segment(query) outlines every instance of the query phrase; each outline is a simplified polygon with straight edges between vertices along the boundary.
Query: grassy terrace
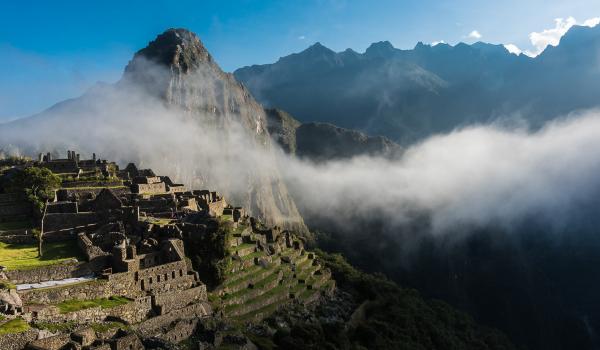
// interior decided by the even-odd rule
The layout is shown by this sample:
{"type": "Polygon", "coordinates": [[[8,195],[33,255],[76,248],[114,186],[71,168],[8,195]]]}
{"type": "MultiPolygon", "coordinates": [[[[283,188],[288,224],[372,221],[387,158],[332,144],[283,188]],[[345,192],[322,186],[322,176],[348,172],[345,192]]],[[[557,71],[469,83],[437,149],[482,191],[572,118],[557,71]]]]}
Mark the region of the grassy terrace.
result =
{"type": "Polygon", "coordinates": [[[33,227],[32,223],[28,219],[23,221],[4,222],[0,222],[0,231],[18,230],[21,229],[29,229],[33,227]]]}
{"type": "Polygon", "coordinates": [[[270,304],[243,315],[234,318],[239,322],[247,322],[259,317],[256,316],[270,314],[274,312],[281,306],[288,302],[287,298],[270,304]]]}
{"type": "Polygon", "coordinates": [[[267,276],[261,280],[256,282],[253,289],[245,288],[242,289],[236,292],[230,294],[226,294],[222,299],[227,300],[233,298],[242,296],[250,291],[264,288],[266,285],[278,279],[278,274],[279,270],[273,270],[272,273],[267,276]]]}
{"type": "Polygon", "coordinates": [[[88,300],[81,300],[75,299],[62,302],[56,305],[59,309],[61,313],[66,313],[99,306],[104,309],[108,308],[112,308],[118,306],[129,303],[131,300],[123,297],[113,296],[114,297],[88,300]]]}
{"type": "Polygon", "coordinates": [[[141,221],[147,222],[153,224],[161,226],[164,226],[172,223],[173,220],[171,219],[161,218],[147,217],[145,218],[141,218],[141,221]]]}
{"type": "Polygon", "coordinates": [[[221,223],[228,222],[233,222],[233,216],[231,215],[223,215],[217,218],[221,223]]]}
{"type": "Polygon", "coordinates": [[[243,243],[234,248],[236,249],[234,250],[240,250],[248,248],[252,248],[256,247],[256,244],[250,243],[243,243]]]}
{"type": "Polygon", "coordinates": [[[16,319],[11,320],[4,323],[0,325],[0,335],[2,335],[12,333],[19,333],[27,331],[30,327],[27,322],[20,318],[16,318],[16,319]]]}
{"type": "Polygon", "coordinates": [[[243,260],[251,260],[257,257],[261,257],[266,255],[265,254],[263,251],[259,251],[246,255],[240,258],[243,260]]]}
{"type": "Polygon", "coordinates": [[[268,290],[264,293],[254,298],[243,304],[234,304],[226,306],[223,310],[227,313],[231,313],[241,307],[245,306],[249,306],[258,304],[274,296],[281,295],[282,297],[287,299],[287,292],[289,288],[288,284],[283,284],[268,290]]]}
{"type": "Polygon", "coordinates": [[[263,272],[264,270],[261,266],[257,265],[255,265],[242,271],[232,275],[233,277],[226,280],[223,284],[223,286],[232,286],[247,280],[263,272]]]}
{"type": "Polygon", "coordinates": [[[67,241],[65,242],[59,242],[45,243],[43,249],[44,253],[43,257],[38,257],[38,249],[37,244],[9,244],[0,242],[0,265],[7,267],[8,269],[19,270],[29,269],[61,263],[66,260],[75,258],[81,261],[82,259],[81,253],[75,241],[67,241]]]}

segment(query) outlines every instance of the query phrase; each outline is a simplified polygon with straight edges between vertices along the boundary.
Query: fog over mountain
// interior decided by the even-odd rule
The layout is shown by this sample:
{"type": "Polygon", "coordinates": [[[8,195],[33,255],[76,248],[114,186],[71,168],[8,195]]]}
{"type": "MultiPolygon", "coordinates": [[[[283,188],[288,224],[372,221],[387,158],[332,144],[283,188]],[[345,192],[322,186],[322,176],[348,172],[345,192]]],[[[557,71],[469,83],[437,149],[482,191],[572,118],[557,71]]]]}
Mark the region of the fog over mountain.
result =
{"type": "Polygon", "coordinates": [[[398,50],[386,41],[374,43],[362,54],[350,49],[337,53],[317,43],[302,52],[283,57],[275,63],[245,67],[235,71],[235,77],[247,86],[255,97],[265,105],[286,110],[301,122],[328,122],[343,127],[361,130],[373,135],[383,135],[403,144],[408,144],[439,132],[448,132],[459,126],[502,120],[513,123],[525,122],[535,128],[541,127],[545,121],[577,110],[596,107],[600,98],[600,27],[573,26],[561,40],[557,47],[550,46],[540,55],[534,58],[509,53],[503,46],[479,42],[471,45],[462,43],[452,46],[442,43],[434,46],[418,43],[413,50],[398,50]]]}

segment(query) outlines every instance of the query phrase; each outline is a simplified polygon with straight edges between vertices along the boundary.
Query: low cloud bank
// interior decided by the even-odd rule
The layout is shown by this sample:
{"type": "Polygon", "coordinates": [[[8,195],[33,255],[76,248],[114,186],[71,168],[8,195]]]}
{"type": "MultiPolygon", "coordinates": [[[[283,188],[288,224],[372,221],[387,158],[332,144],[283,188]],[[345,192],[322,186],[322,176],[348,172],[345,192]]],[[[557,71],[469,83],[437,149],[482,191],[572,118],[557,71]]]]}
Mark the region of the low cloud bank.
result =
{"type": "Polygon", "coordinates": [[[533,219],[557,231],[577,220],[599,202],[600,186],[600,136],[600,111],[591,111],[550,123],[545,128],[532,133],[522,129],[509,129],[493,126],[474,126],[443,135],[435,136],[409,148],[401,158],[396,160],[363,157],[317,165],[290,159],[283,168],[292,192],[302,211],[311,216],[323,218],[329,216],[333,220],[351,225],[353,219],[368,219],[375,214],[384,216],[392,224],[404,225],[413,218],[416,211],[428,214],[432,232],[438,234],[463,226],[479,227],[498,225],[509,228],[527,219],[533,219]]]}
{"type": "Polygon", "coordinates": [[[426,213],[431,231],[437,235],[465,225],[479,227],[491,224],[509,227],[531,217],[553,229],[560,229],[585,215],[599,204],[600,170],[600,110],[570,116],[548,124],[537,132],[493,126],[475,126],[432,137],[407,149],[401,157],[393,160],[374,157],[363,157],[317,164],[296,159],[262,146],[256,135],[233,123],[224,128],[215,123],[214,117],[171,108],[156,100],[122,87],[105,86],[97,88],[80,99],[66,102],[37,117],[22,122],[0,126],[0,148],[13,153],[22,152],[32,155],[50,150],[76,149],[85,156],[95,152],[104,158],[118,161],[123,165],[132,161],[195,187],[216,189],[235,199],[247,194],[255,174],[280,172],[297,204],[307,218],[318,218],[349,225],[356,219],[367,220],[376,215],[392,225],[404,225],[414,218],[416,213],[426,213]]]}

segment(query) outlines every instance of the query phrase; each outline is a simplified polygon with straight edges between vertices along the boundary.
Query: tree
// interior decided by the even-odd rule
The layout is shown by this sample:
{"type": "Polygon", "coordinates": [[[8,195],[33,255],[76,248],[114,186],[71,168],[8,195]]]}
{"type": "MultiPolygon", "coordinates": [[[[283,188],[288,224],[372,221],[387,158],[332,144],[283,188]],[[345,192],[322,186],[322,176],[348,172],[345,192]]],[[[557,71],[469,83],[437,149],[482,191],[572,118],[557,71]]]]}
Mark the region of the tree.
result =
{"type": "Polygon", "coordinates": [[[9,192],[19,193],[20,192],[25,194],[27,198],[33,205],[35,213],[40,219],[40,229],[37,235],[38,241],[38,254],[41,258],[43,254],[42,243],[43,245],[44,225],[44,220],[46,215],[48,202],[54,199],[56,190],[60,187],[61,181],[59,177],[51,172],[49,169],[36,167],[29,167],[20,172],[13,177],[8,187],[9,192]]]}
{"type": "Polygon", "coordinates": [[[34,205],[34,209],[37,210],[36,214],[41,215],[44,210],[46,202],[54,199],[55,191],[60,188],[61,180],[58,176],[52,173],[49,169],[37,167],[30,167],[21,171],[12,178],[7,190],[10,192],[16,193],[20,192],[25,194],[28,200],[34,205]]]}

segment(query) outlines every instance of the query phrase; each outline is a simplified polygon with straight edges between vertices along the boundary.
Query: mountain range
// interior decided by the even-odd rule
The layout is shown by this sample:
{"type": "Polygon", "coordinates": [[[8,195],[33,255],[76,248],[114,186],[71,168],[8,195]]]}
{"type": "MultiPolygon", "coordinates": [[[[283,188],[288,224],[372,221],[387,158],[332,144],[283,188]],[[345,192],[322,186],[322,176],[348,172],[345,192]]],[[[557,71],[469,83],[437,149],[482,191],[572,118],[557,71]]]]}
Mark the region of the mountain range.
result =
{"type": "Polygon", "coordinates": [[[349,49],[338,53],[318,43],[301,52],[280,58],[276,63],[243,67],[234,72],[235,77],[245,85],[262,104],[285,110],[302,122],[326,122],[347,128],[357,129],[372,135],[383,135],[402,144],[407,144],[437,133],[450,131],[467,125],[500,121],[524,124],[536,129],[546,121],[573,111],[597,106],[600,96],[600,25],[593,28],[574,26],[564,36],[557,47],[550,46],[536,58],[508,53],[504,46],[478,42],[471,45],[460,43],[454,46],[446,44],[428,45],[419,42],[411,51],[394,48],[388,40],[372,44],[363,54],[349,49]]]}

